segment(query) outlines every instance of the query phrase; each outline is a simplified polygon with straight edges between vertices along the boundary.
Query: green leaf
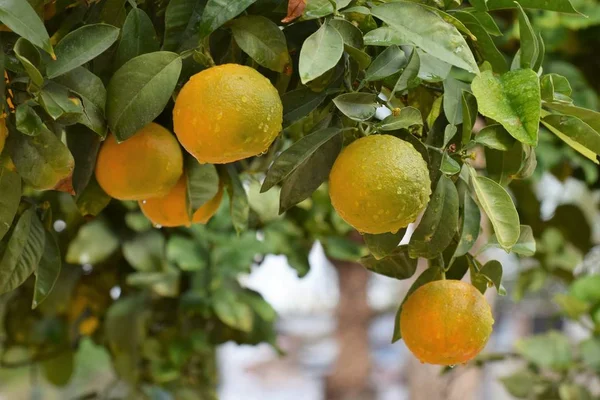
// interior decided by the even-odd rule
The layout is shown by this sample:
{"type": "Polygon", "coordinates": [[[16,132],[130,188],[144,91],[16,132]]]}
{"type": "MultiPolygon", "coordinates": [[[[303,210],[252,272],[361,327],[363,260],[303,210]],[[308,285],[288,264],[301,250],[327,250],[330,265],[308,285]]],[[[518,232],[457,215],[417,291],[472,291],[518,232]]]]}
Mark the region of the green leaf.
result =
{"type": "Polygon", "coordinates": [[[106,0],[100,14],[100,21],[117,27],[121,27],[125,21],[126,15],[126,11],[125,4],[128,0],[106,0]]]}
{"type": "Polygon", "coordinates": [[[335,66],[343,55],[344,47],[343,39],[339,32],[333,27],[326,23],[322,25],[319,29],[305,40],[300,53],[299,66],[300,77],[303,85],[319,77],[335,66]]]}
{"type": "Polygon", "coordinates": [[[418,4],[403,1],[383,4],[371,9],[372,15],[380,19],[396,30],[403,36],[409,39],[411,43],[428,53],[458,67],[474,73],[479,71],[472,52],[456,27],[445,21],[434,12],[427,9],[418,4]]]}
{"type": "Polygon", "coordinates": [[[53,133],[49,131],[42,131],[38,136],[32,137],[27,136],[16,133],[10,135],[7,142],[9,146],[9,153],[19,173],[24,180],[37,190],[44,190],[53,189],[57,185],[65,182],[60,182],[61,179],[69,179],[74,169],[74,160],[69,150],[53,133]]]}
{"type": "Polygon", "coordinates": [[[11,227],[14,218],[17,212],[21,197],[21,177],[15,172],[1,166],[0,167],[0,193],[3,193],[0,197],[0,239],[1,241],[11,227]]]}
{"type": "Polygon", "coordinates": [[[226,22],[234,18],[242,13],[247,8],[257,0],[239,0],[235,1],[225,0],[208,0],[205,7],[199,23],[199,31],[202,38],[209,35],[226,22]]]}
{"type": "Polygon", "coordinates": [[[253,323],[253,315],[252,310],[248,304],[244,302],[232,291],[223,288],[213,293],[212,300],[212,306],[217,317],[225,324],[233,328],[244,332],[248,332],[252,331],[253,323]]]}
{"type": "Polygon", "coordinates": [[[0,293],[5,293],[13,290],[20,286],[34,271],[37,267],[43,254],[45,243],[45,232],[42,224],[36,214],[34,208],[30,208],[23,213],[16,224],[11,236],[7,242],[5,250],[0,259],[0,293]]]}
{"type": "MultiPolygon", "coordinates": [[[[493,70],[498,73],[504,73],[508,71],[508,64],[503,54],[498,49],[489,32],[473,14],[462,11],[459,11],[454,14],[459,20],[463,22],[468,29],[476,36],[477,40],[473,44],[478,49],[482,56],[482,58],[491,64],[493,70]]],[[[486,13],[480,13],[488,16],[495,25],[492,18],[486,13]]]]}
{"type": "Polygon", "coordinates": [[[48,131],[48,129],[34,109],[26,103],[22,103],[17,106],[15,115],[16,123],[17,130],[22,133],[29,136],[35,136],[39,135],[42,131],[48,131]]]}
{"type": "Polygon", "coordinates": [[[144,233],[137,235],[131,239],[123,243],[122,249],[124,257],[130,265],[138,271],[145,272],[153,272],[162,271],[165,257],[165,237],[156,230],[151,230],[144,233]]]}
{"type": "Polygon", "coordinates": [[[502,295],[506,294],[504,289],[501,284],[502,280],[503,271],[502,266],[500,262],[496,260],[490,260],[480,269],[478,274],[484,277],[495,286],[499,294],[502,295]]]}
{"type": "Polygon", "coordinates": [[[416,271],[418,259],[408,257],[408,245],[402,245],[404,246],[397,247],[389,254],[381,259],[377,259],[371,255],[361,258],[360,263],[369,270],[378,274],[401,280],[410,278],[416,271]]]}
{"type": "MultiPolygon", "coordinates": [[[[502,36],[502,33],[499,28],[494,19],[488,12],[484,11],[469,10],[469,12],[490,35],[495,36],[502,36]]],[[[458,12],[454,14],[458,19],[458,12]]]]}
{"type": "Polygon", "coordinates": [[[540,51],[536,33],[535,33],[527,15],[519,3],[516,4],[519,11],[518,21],[519,19],[520,43],[521,46],[520,51],[520,66],[524,69],[533,69],[540,55],[539,52],[540,51]]]}
{"type": "Polygon", "coordinates": [[[524,8],[539,9],[570,14],[579,14],[573,7],[570,0],[546,0],[541,2],[538,0],[519,0],[515,2],[515,0],[487,0],[487,8],[491,10],[508,9],[517,7],[515,3],[517,2],[524,8]]]}
{"type": "Polygon", "coordinates": [[[462,217],[460,237],[458,245],[454,253],[453,257],[457,258],[466,254],[469,252],[475,243],[480,233],[481,213],[479,208],[468,191],[465,191],[463,195],[462,217]]]}
{"type": "Polygon", "coordinates": [[[283,72],[285,68],[290,62],[285,35],[274,22],[262,16],[244,16],[233,21],[231,25],[232,32],[235,39],[240,48],[259,64],[276,72],[283,72]]]}
{"type": "Polygon", "coordinates": [[[233,165],[227,165],[226,167],[228,184],[227,189],[230,201],[230,212],[233,225],[238,234],[246,230],[248,226],[249,212],[249,205],[247,195],[239,176],[233,165]]]}
{"type": "MultiPolygon", "coordinates": [[[[549,102],[552,102],[556,100],[563,101],[567,101],[571,102],[569,97],[572,95],[572,88],[566,77],[553,73],[549,73],[551,74],[541,75],[540,82],[542,94],[542,100],[549,102]]],[[[600,125],[600,117],[599,115],[598,120],[600,125]]]]}
{"type": "Polygon", "coordinates": [[[512,180],[516,178],[523,164],[524,156],[523,146],[520,142],[514,141],[513,146],[507,151],[496,150],[489,148],[485,149],[487,173],[489,178],[500,184],[501,186],[506,187],[512,180]]]}
{"type": "Polygon", "coordinates": [[[507,251],[517,242],[520,234],[519,223],[519,216],[510,196],[501,185],[486,177],[478,176],[474,169],[470,168],[472,183],[479,203],[490,220],[493,226],[500,245],[507,251]]]}
{"type": "Polygon", "coordinates": [[[548,368],[559,371],[566,370],[572,365],[572,350],[568,338],[559,332],[553,331],[547,333],[533,336],[518,340],[515,347],[518,353],[522,355],[527,361],[531,362],[539,367],[548,368]]]}
{"type": "MultiPolygon", "coordinates": [[[[527,225],[520,225],[520,233],[518,241],[511,247],[511,252],[524,256],[530,257],[535,255],[536,251],[536,242],[531,227],[527,225]]],[[[479,250],[479,254],[488,248],[493,247],[501,247],[498,242],[497,236],[494,233],[489,239],[485,246],[479,250]]]]}
{"type": "Polygon", "coordinates": [[[408,129],[411,127],[416,125],[423,126],[423,121],[421,113],[418,109],[409,106],[401,109],[398,115],[391,115],[385,118],[382,122],[378,124],[379,129],[383,131],[392,131],[402,129],[408,129]]]}
{"type": "Polygon", "coordinates": [[[335,28],[339,32],[343,39],[345,45],[349,46],[355,49],[361,49],[364,47],[364,43],[363,36],[361,30],[350,22],[346,20],[340,19],[334,19],[329,21],[329,25],[335,28]]]}
{"type": "Polygon", "coordinates": [[[409,289],[403,301],[396,314],[394,330],[393,334],[392,343],[394,343],[402,338],[401,334],[400,325],[400,321],[402,306],[408,297],[419,288],[427,283],[437,280],[441,279],[441,270],[438,268],[427,268],[418,276],[409,289]]]}
{"type": "Polygon", "coordinates": [[[105,117],[106,89],[101,79],[84,67],[79,67],[55,79],[54,81],[64,86],[77,95],[81,99],[83,107],[83,114],[79,117],[78,121],[94,131],[104,139],[107,131],[105,117]]]}
{"type": "Polygon", "coordinates": [[[197,271],[203,269],[207,263],[206,259],[207,255],[205,250],[195,241],[180,235],[174,235],[169,238],[167,245],[167,259],[171,262],[175,263],[182,271],[197,271]]]}
{"type": "Polygon", "coordinates": [[[600,293],[597,289],[600,284],[600,275],[588,275],[577,278],[571,285],[569,288],[569,294],[580,300],[590,303],[594,306],[600,303],[600,293]]]}
{"type": "Polygon", "coordinates": [[[219,190],[219,175],[214,165],[210,164],[199,164],[196,159],[189,157],[186,161],[187,195],[189,200],[190,212],[191,216],[201,207],[210,200],[215,197],[219,190]]]}
{"type": "MultiPolygon", "coordinates": [[[[447,152],[444,152],[442,159],[442,162],[440,167],[440,171],[447,175],[451,176],[458,174],[461,170],[461,166],[456,160],[449,156],[447,152]]],[[[448,127],[454,127],[454,131],[456,131],[455,127],[451,125],[446,126],[448,127]]]]}
{"type": "Polygon", "coordinates": [[[406,233],[406,229],[400,229],[397,233],[371,234],[363,234],[364,241],[372,255],[376,260],[380,260],[389,254],[397,248],[399,243],[406,233]]]}
{"type": "Polygon", "coordinates": [[[293,123],[306,116],[318,108],[327,96],[327,91],[318,92],[314,92],[308,88],[304,87],[300,88],[286,93],[282,96],[283,112],[283,127],[285,128],[289,126],[293,123]]]}
{"type": "Polygon", "coordinates": [[[528,69],[507,72],[497,79],[489,70],[484,72],[473,80],[472,89],[478,103],[480,113],[499,122],[513,137],[522,142],[533,146],[537,146],[541,102],[539,80],[535,72],[528,69]]]}
{"type": "Polygon", "coordinates": [[[409,245],[409,253],[411,258],[424,257],[430,259],[437,257],[451,242],[457,230],[458,224],[458,220],[459,202],[458,193],[454,184],[448,177],[442,175],[439,180],[428,206],[418,226],[412,236],[409,245]]]}
{"type": "Polygon", "coordinates": [[[577,117],[571,116],[553,114],[545,117],[541,121],[544,126],[566,143],[581,154],[598,164],[598,155],[600,155],[600,133],[591,128],[590,126],[577,117]]]}
{"type": "Polygon", "coordinates": [[[155,30],[151,20],[147,14],[140,8],[134,8],[129,12],[122,29],[121,36],[115,56],[114,66],[114,70],[120,68],[123,64],[131,59],[143,54],[155,52],[159,50],[159,41],[155,30]]]}
{"type": "Polygon", "coordinates": [[[515,139],[499,124],[492,124],[494,125],[489,125],[484,128],[475,136],[474,141],[476,143],[496,150],[507,151],[514,147],[515,139]]]}
{"type": "Polygon", "coordinates": [[[577,107],[576,106],[558,103],[545,103],[544,105],[563,114],[564,114],[576,117],[580,119],[587,124],[597,132],[600,133],[600,112],[594,111],[589,109],[577,107]]]}
{"type": "Polygon", "coordinates": [[[461,141],[464,146],[471,140],[472,131],[474,126],[477,119],[477,103],[475,98],[473,94],[467,91],[463,91],[461,95],[461,104],[463,117],[462,132],[462,137],[461,141]]]}
{"type": "Polygon", "coordinates": [[[469,89],[469,85],[452,77],[449,77],[443,81],[444,92],[443,97],[443,103],[444,113],[449,123],[453,125],[458,125],[463,123],[463,116],[462,109],[463,105],[462,100],[462,96],[463,92],[469,89]]]}
{"type": "Polygon", "coordinates": [[[118,39],[119,33],[119,29],[113,26],[105,24],[94,24],[90,25],[85,25],[67,34],[56,46],[56,60],[47,65],[47,75],[51,79],[66,73],[92,60],[101,54],[111,46],[118,39]]]}
{"type": "Polygon", "coordinates": [[[540,377],[528,368],[523,368],[510,375],[504,376],[499,379],[502,383],[509,394],[517,398],[524,399],[530,398],[536,387],[536,385],[539,381],[540,377]]]}
{"type": "Polygon", "coordinates": [[[40,93],[40,103],[46,112],[55,120],[59,120],[67,124],[73,124],[83,112],[81,101],[76,97],[65,87],[49,80],[40,93]]]}
{"type": "Polygon", "coordinates": [[[177,52],[197,46],[198,40],[199,24],[204,8],[206,4],[206,0],[171,0],[167,6],[165,14],[165,32],[164,37],[163,50],[177,52]]]}
{"type": "Polygon", "coordinates": [[[34,309],[45,300],[52,290],[60,274],[62,261],[60,250],[56,238],[49,232],[45,230],[45,242],[42,255],[38,265],[34,272],[36,277],[34,291],[34,295],[32,303],[32,309],[34,309]]]}
{"type": "Polygon", "coordinates": [[[365,81],[376,81],[381,80],[398,72],[406,65],[408,61],[403,51],[399,47],[394,45],[387,48],[382,52],[379,55],[371,64],[365,72],[365,81]]]}
{"type": "Polygon", "coordinates": [[[558,293],[553,296],[553,300],[560,308],[561,312],[570,318],[574,319],[578,319],[590,311],[590,304],[568,294],[558,293]]]}
{"type": "Polygon", "coordinates": [[[251,180],[248,190],[248,198],[250,207],[258,216],[262,222],[268,222],[279,219],[278,207],[280,195],[280,189],[277,187],[264,193],[260,193],[261,184],[256,180],[251,180]]]}
{"type": "Polygon", "coordinates": [[[77,194],[76,203],[80,213],[84,216],[96,216],[100,214],[100,212],[106,208],[112,199],[109,195],[104,192],[97,182],[94,176],[92,176],[88,184],[82,192],[77,194]]]}
{"type": "Polygon", "coordinates": [[[357,121],[366,121],[374,116],[378,106],[376,94],[358,92],[360,93],[347,93],[337,96],[333,101],[337,108],[345,115],[351,119],[357,121]]]}
{"type": "Polygon", "coordinates": [[[345,44],[344,47],[345,51],[357,62],[360,70],[364,70],[368,68],[371,63],[371,57],[364,51],[345,44]]]}
{"type": "Polygon", "coordinates": [[[73,264],[90,264],[94,265],[103,262],[117,250],[120,244],[118,239],[103,220],[96,219],[91,222],[81,227],[76,236],[69,245],[66,256],[66,262],[73,264]]]}
{"type": "Polygon", "coordinates": [[[319,18],[332,14],[334,11],[334,7],[333,3],[329,0],[311,0],[306,2],[306,7],[302,16],[302,20],[307,20],[319,18]]]}
{"type": "Polygon", "coordinates": [[[108,124],[111,130],[115,134],[118,141],[123,141],[127,139],[156,118],[163,110],[170,99],[179,77],[182,66],[182,61],[178,54],[167,52],[155,52],[136,57],[125,64],[113,75],[108,86],[107,111],[108,124]]]}
{"type": "Polygon", "coordinates": [[[406,36],[394,29],[386,26],[382,26],[384,27],[377,28],[368,32],[364,35],[364,44],[371,46],[384,46],[386,47],[394,45],[404,45],[410,43],[406,36]]]}
{"type": "Polygon", "coordinates": [[[327,180],[331,169],[342,148],[343,142],[342,135],[336,134],[313,152],[310,157],[300,164],[294,170],[284,181],[281,188],[280,199],[280,214],[309,197],[321,184],[327,180]]]}
{"type": "Polygon", "coordinates": [[[77,195],[80,195],[88,185],[95,171],[96,161],[97,156],[101,143],[100,137],[83,125],[76,125],[68,128],[67,135],[67,144],[74,158],[75,164],[75,168],[73,174],[73,187],[77,195]]]}
{"type": "Polygon", "coordinates": [[[14,49],[15,55],[19,61],[20,61],[31,80],[38,88],[42,86],[44,82],[44,79],[39,69],[38,69],[41,62],[41,57],[39,51],[30,42],[23,38],[19,38],[15,44],[14,49]]]}
{"type": "Polygon", "coordinates": [[[302,164],[305,162],[322,146],[340,133],[340,128],[327,128],[315,132],[302,138],[291,146],[277,157],[268,171],[265,179],[261,188],[261,193],[265,192],[288,177],[302,164]]]}
{"type": "Polygon", "coordinates": [[[0,21],[11,29],[16,34],[26,39],[35,45],[43,49],[51,55],[55,54],[54,53],[49,37],[43,22],[32,7],[27,1],[19,0],[2,0],[0,3],[0,21]]]}
{"type": "Polygon", "coordinates": [[[420,58],[418,52],[414,46],[409,58],[408,63],[398,79],[396,83],[392,92],[392,95],[397,92],[401,93],[405,90],[410,89],[417,86],[419,81],[418,76],[420,68],[420,58]]]}

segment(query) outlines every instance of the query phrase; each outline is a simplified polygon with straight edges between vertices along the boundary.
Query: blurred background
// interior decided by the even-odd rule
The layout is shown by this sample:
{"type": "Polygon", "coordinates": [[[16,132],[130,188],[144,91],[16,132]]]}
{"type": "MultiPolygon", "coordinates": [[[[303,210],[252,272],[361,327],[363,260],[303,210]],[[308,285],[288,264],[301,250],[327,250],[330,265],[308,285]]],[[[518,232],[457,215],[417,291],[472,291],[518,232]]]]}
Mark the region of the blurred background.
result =
{"type": "MultiPolygon", "coordinates": [[[[478,245],[481,260],[499,259],[504,267],[504,283],[508,296],[498,296],[494,290],[486,292],[495,317],[494,332],[480,360],[473,364],[447,369],[421,364],[409,353],[402,341],[390,344],[397,308],[413,280],[399,281],[370,273],[358,264],[345,261],[332,261],[327,258],[320,243],[315,243],[310,257],[311,271],[302,279],[283,256],[269,256],[249,274],[240,278],[241,284],[262,294],[278,313],[277,344],[282,354],[269,345],[241,346],[228,342],[218,349],[219,396],[223,400],[332,400],[475,399],[498,400],[517,398],[532,398],[569,400],[598,398],[600,393],[599,373],[569,371],[570,355],[566,354],[566,372],[559,372],[559,392],[551,395],[545,392],[545,379],[556,379],[555,375],[546,376],[542,371],[547,354],[561,352],[562,341],[554,335],[559,331],[573,343],[583,343],[596,328],[578,312],[568,281],[557,279],[551,271],[564,270],[583,278],[600,274],[600,188],[598,167],[564,146],[557,145],[542,130],[540,144],[536,150],[538,161],[552,173],[536,174],[532,180],[511,186],[519,205],[527,204],[524,198],[540,203],[541,215],[537,216],[546,228],[537,244],[538,255],[527,258],[508,257],[502,250],[485,248],[490,233],[481,236],[478,245]],[[537,352],[535,342],[528,341],[533,335],[544,340],[544,346],[537,352]]],[[[548,51],[543,72],[554,72],[569,77],[576,105],[600,111],[600,0],[574,0],[572,4],[588,18],[541,11],[532,11],[533,26],[542,33],[548,51]]],[[[113,373],[109,355],[89,338],[83,340],[75,356],[75,372],[69,384],[59,390],[47,383],[40,366],[20,365],[0,369],[0,400],[48,399],[85,399],[85,393],[99,392],[107,399],[119,398],[122,391],[113,373]]],[[[518,31],[510,12],[496,21],[503,31],[510,32],[496,44],[509,55],[516,49],[518,31]]],[[[597,372],[600,362],[600,347],[586,344],[580,350],[597,372]]],[[[153,387],[148,393],[148,399],[171,399],[169,395],[153,387]]],[[[600,285],[591,285],[591,297],[600,298],[600,285]]],[[[121,294],[117,287],[109,293],[114,300],[121,294]]],[[[529,211],[519,207],[522,218],[529,211]]],[[[403,242],[408,242],[410,228],[403,242]]]]}

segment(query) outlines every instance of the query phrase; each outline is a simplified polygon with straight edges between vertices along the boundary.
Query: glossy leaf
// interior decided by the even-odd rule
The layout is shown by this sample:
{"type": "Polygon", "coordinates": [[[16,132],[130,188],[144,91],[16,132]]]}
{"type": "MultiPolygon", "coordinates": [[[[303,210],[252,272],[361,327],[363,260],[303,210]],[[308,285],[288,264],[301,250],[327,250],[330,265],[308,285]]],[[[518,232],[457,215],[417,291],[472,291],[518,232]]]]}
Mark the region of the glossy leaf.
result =
{"type": "Polygon", "coordinates": [[[200,164],[190,156],[186,161],[187,195],[189,201],[190,215],[192,215],[202,206],[216,195],[219,190],[219,175],[214,165],[210,164],[200,164]]]}
{"type": "Polygon", "coordinates": [[[462,132],[462,137],[461,141],[463,145],[466,145],[471,139],[473,128],[477,119],[477,115],[478,111],[477,104],[476,100],[473,94],[467,91],[463,91],[461,95],[461,104],[463,117],[462,132]]]}
{"type": "Polygon", "coordinates": [[[411,43],[430,54],[458,67],[474,73],[478,73],[478,68],[470,49],[457,28],[445,21],[435,13],[415,3],[400,1],[384,4],[374,7],[371,11],[374,16],[380,19],[409,39],[411,43]]]}
{"type": "Polygon", "coordinates": [[[0,165],[0,193],[3,193],[0,197],[0,239],[1,241],[11,227],[14,218],[16,214],[20,202],[22,189],[21,184],[21,177],[15,172],[0,165]]]}
{"type": "Polygon", "coordinates": [[[494,227],[494,231],[502,248],[508,251],[517,243],[520,234],[519,223],[519,216],[509,194],[497,183],[486,177],[478,176],[474,170],[470,169],[472,182],[479,204],[486,214],[494,227]]]}
{"type": "MultiPolygon", "coordinates": [[[[546,0],[541,2],[537,0],[518,0],[517,2],[524,8],[539,9],[570,14],[578,14],[569,0],[546,0]]],[[[487,8],[490,10],[495,10],[513,8],[517,7],[515,0],[487,0],[487,8]]]]}
{"type": "Polygon", "coordinates": [[[395,233],[388,233],[373,235],[375,234],[363,234],[364,241],[372,255],[376,260],[380,260],[395,250],[406,233],[406,229],[401,229],[395,233]]]}
{"type": "Polygon", "coordinates": [[[480,233],[481,213],[479,207],[472,198],[468,191],[465,191],[463,195],[462,214],[460,236],[458,245],[454,253],[454,257],[459,257],[464,255],[471,250],[477,239],[480,233]]]}
{"type": "Polygon", "coordinates": [[[536,73],[528,69],[507,72],[498,78],[488,71],[484,72],[473,80],[472,89],[477,101],[480,113],[497,121],[514,137],[522,142],[533,146],[537,146],[541,102],[539,80],[536,73]]]}
{"type": "Polygon", "coordinates": [[[342,148],[343,141],[341,135],[335,135],[312,153],[312,155],[296,168],[284,181],[281,188],[280,199],[280,214],[309,197],[321,184],[327,180],[331,169],[342,148]]]}
{"type": "Polygon", "coordinates": [[[520,45],[521,45],[520,52],[520,66],[524,69],[533,69],[540,55],[540,49],[536,33],[535,33],[527,15],[520,4],[516,3],[519,13],[518,21],[519,19],[520,45]]]}
{"type": "Polygon", "coordinates": [[[370,256],[361,258],[360,263],[369,270],[378,274],[401,280],[410,278],[416,271],[418,259],[410,258],[408,254],[408,245],[404,245],[394,249],[390,254],[380,259],[370,256]]]}
{"type": "Polygon", "coordinates": [[[62,263],[62,259],[57,240],[50,232],[45,231],[45,240],[43,252],[38,265],[34,272],[36,277],[34,291],[34,295],[32,303],[32,308],[34,309],[48,297],[59,277],[62,263]]]}
{"type": "Polygon", "coordinates": [[[469,89],[469,85],[450,76],[443,81],[444,92],[443,97],[443,103],[444,113],[449,123],[453,125],[458,125],[463,123],[463,112],[462,114],[463,105],[462,100],[463,92],[469,89]]]}
{"type": "Polygon", "coordinates": [[[365,80],[370,81],[377,81],[383,79],[396,73],[402,69],[406,65],[408,61],[403,51],[397,46],[390,46],[381,53],[371,64],[365,72],[365,80]]]}
{"type": "Polygon", "coordinates": [[[409,253],[412,258],[423,257],[430,259],[439,255],[449,245],[457,231],[458,225],[458,220],[459,202],[458,193],[454,184],[448,177],[442,175],[439,180],[428,206],[418,226],[412,236],[409,245],[409,253]]]}
{"type": "Polygon", "coordinates": [[[42,89],[39,96],[40,104],[53,120],[59,120],[67,124],[71,124],[78,120],[78,117],[83,113],[83,108],[80,100],[67,89],[63,86],[52,82],[48,82],[42,89]]]}
{"type": "Polygon", "coordinates": [[[363,39],[366,45],[375,46],[384,46],[386,47],[396,45],[403,45],[411,43],[407,38],[407,37],[400,32],[394,29],[387,26],[383,26],[370,31],[365,34],[363,39]]]}
{"type": "Polygon", "coordinates": [[[414,46],[409,58],[408,63],[398,79],[394,87],[392,94],[398,92],[402,93],[403,91],[414,87],[418,85],[418,76],[420,68],[420,57],[415,47],[414,46]]]}
{"type": "MultiPolygon", "coordinates": [[[[533,232],[530,226],[524,225],[520,225],[520,233],[518,241],[514,244],[510,251],[513,253],[528,257],[534,256],[536,252],[536,241],[534,237],[533,232]]],[[[489,239],[485,246],[479,250],[479,254],[480,253],[489,248],[494,247],[501,247],[495,234],[493,234],[489,239]]]]}
{"type": "Polygon", "coordinates": [[[308,88],[303,87],[298,89],[287,92],[282,96],[283,112],[283,126],[286,127],[290,126],[291,124],[308,115],[323,103],[328,94],[324,91],[320,92],[314,92],[308,88]]]}
{"type": "Polygon", "coordinates": [[[401,109],[398,115],[391,115],[387,117],[379,124],[379,128],[383,131],[390,131],[402,129],[408,129],[413,126],[418,125],[423,126],[423,119],[421,113],[418,109],[409,106],[401,109]]]}
{"type": "Polygon", "coordinates": [[[500,124],[494,124],[485,127],[474,137],[474,142],[496,150],[505,151],[510,150],[514,146],[515,140],[500,124]]]}
{"type": "Polygon", "coordinates": [[[0,3],[0,21],[8,27],[14,32],[47,52],[52,56],[54,53],[49,37],[43,22],[32,7],[27,1],[19,0],[2,0],[0,3]]]}
{"type": "Polygon", "coordinates": [[[19,38],[15,44],[14,49],[15,55],[19,61],[20,61],[31,80],[38,88],[42,86],[44,82],[44,79],[39,69],[41,58],[39,51],[30,42],[23,38],[19,38]]]}
{"type": "Polygon", "coordinates": [[[513,145],[506,151],[497,150],[490,148],[485,149],[487,173],[489,178],[495,181],[505,188],[512,180],[516,178],[523,165],[524,155],[523,146],[520,142],[514,141],[513,145]]]}
{"type": "Polygon", "coordinates": [[[333,101],[337,108],[345,115],[351,119],[357,121],[366,121],[374,116],[378,105],[377,100],[376,102],[377,97],[375,94],[367,93],[346,93],[336,97],[333,101]]]}
{"type": "Polygon", "coordinates": [[[206,0],[171,0],[168,4],[165,13],[165,32],[164,37],[163,50],[176,52],[196,46],[198,41],[199,24],[204,8],[206,4],[206,0]]]}
{"type": "Polygon", "coordinates": [[[18,105],[16,110],[15,117],[17,130],[22,133],[29,136],[35,136],[39,135],[42,131],[48,131],[48,129],[34,109],[26,103],[18,105]]]}
{"type": "Polygon", "coordinates": [[[225,0],[208,0],[201,17],[199,24],[200,37],[205,37],[209,35],[226,22],[241,14],[243,11],[257,0],[239,0],[235,1],[225,0]]]}
{"type": "Polygon", "coordinates": [[[56,60],[47,65],[47,73],[49,78],[53,78],[66,73],[92,60],[101,54],[111,46],[118,39],[119,33],[119,29],[113,26],[105,24],[94,24],[90,25],[85,25],[67,34],[57,45],[55,50],[56,54],[56,60]]]}
{"type": "Polygon", "coordinates": [[[0,293],[5,293],[13,290],[21,285],[36,269],[44,251],[45,241],[45,234],[43,226],[36,214],[34,208],[30,208],[23,213],[16,224],[11,236],[8,240],[3,254],[0,259],[0,293]]]}
{"type": "Polygon", "coordinates": [[[319,77],[336,65],[342,56],[344,49],[344,42],[342,37],[336,29],[328,24],[323,24],[319,29],[305,40],[300,53],[299,68],[300,78],[303,84],[305,84],[319,77]]]}
{"type": "Polygon", "coordinates": [[[241,49],[245,52],[260,65],[277,72],[283,72],[285,68],[290,62],[285,36],[278,26],[268,19],[261,16],[244,16],[233,21],[231,26],[234,38],[241,49]]]}
{"type": "Polygon", "coordinates": [[[261,193],[265,192],[288,177],[294,171],[322,146],[340,133],[340,129],[336,128],[327,128],[313,133],[304,137],[295,143],[289,148],[278,156],[269,170],[261,188],[261,193]]]}
{"type": "Polygon", "coordinates": [[[125,141],[143,127],[154,120],[163,110],[169,100],[176,85],[182,68],[182,60],[177,54],[166,52],[156,52],[139,56],[129,61],[114,74],[109,83],[107,95],[107,111],[108,124],[111,130],[115,134],[118,141],[125,141]]]}
{"type": "Polygon", "coordinates": [[[563,114],[569,115],[580,119],[587,124],[597,132],[600,133],[600,112],[584,108],[578,107],[572,105],[557,103],[545,103],[544,105],[563,114]]]}
{"type": "Polygon", "coordinates": [[[246,230],[248,226],[249,211],[249,205],[247,195],[245,190],[236,171],[232,165],[227,165],[226,167],[228,184],[227,189],[229,196],[230,208],[230,212],[233,225],[238,234],[246,230]]]}
{"type": "Polygon", "coordinates": [[[578,118],[571,116],[557,115],[555,114],[546,116],[542,120],[542,124],[562,140],[577,151],[589,159],[598,164],[598,155],[600,155],[600,133],[578,118]]]}
{"type": "Polygon", "coordinates": [[[338,19],[334,19],[329,21],[329,25],[335,28],[339,32],[343,39],[344,44],[352,47],[356,49],[361,49],[364,47],[364,43],[363,36],[361,30],[350,22],[346,20],[338,19]]]}
{"type": "Polygon", "coordinates": [[[121,67],[123,64],[131,59],[143,54],[155,52],[159,50],[159,41],[155,30],[151,20],[147,14],[139,8],[134,8],[128,14],[122,29],[121,35],[115,56],[115,70],[121,67]]]}

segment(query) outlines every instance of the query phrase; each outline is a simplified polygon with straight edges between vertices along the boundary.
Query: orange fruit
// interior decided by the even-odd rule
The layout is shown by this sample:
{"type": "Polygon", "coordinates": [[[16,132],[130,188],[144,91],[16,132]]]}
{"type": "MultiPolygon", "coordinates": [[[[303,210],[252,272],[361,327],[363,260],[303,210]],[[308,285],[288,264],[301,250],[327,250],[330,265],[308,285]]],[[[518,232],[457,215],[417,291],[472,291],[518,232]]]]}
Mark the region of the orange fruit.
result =
{"type": "Polygon", "coordinates": [[[189,226],[193,223],[199,223],[206,224],[209,220],[217,211],[220,205],[223,195],[223,188],[219,185],[219,190],[215,196],[203,205],[194,213],[192,218],[188,215],[186,198],[187,187],[187,183],[184,175],[167,195],[163,197],[149,199],[139,202],[140,207],[145,216],[154,224],[165,227],[189,226]]]}
{"type": "Polygon", "coordinates": [[[95,173],[98,182],[104,191],[112,197],[121,200],[142,200],[154,197],[166,196],[177,182],[183,173],[183,155],[176,138],[165,128],[155,123],[150,123],[126,141],[119,144],[111,133],[103,144],[98,155],[95,173]]]}
{"type": "Polygon", "coordinates": [[[184,85],[177,98],[174,110],[174,130],[182,146],[201,163],[223,164],[236,161],[263,153],[269,148],[282,129],[283,107],[278,93],[268,79],[250,67],[234,64],[227,64],[210,68],[195,75],[184,85]]]}
{"type": "Polygon", "coordinates": [[[465,363],[472,359],[484,348],[492,331],[493,319],[491,309],[484,297],[475,287],[468,283],[456,280],[441,280],[431,282],[422,286],[410,295],[402,307],[400,319],[400,325],[402,337],[410,351],[422,362],[441,365],[452,365],[465,363]]]}
{"type": "Polygon", "coordinates": [[[345,148],[337,158],[332,168],[329,179],[329,190],[331,201],[338,214],[349,224],[360,232],[372,234],[394,233],[412,223],[428,204],[431,191],[431,184],[427,165],[418,151],[409,143],[391,135],[372,135],[358,139],[345,148]]]}

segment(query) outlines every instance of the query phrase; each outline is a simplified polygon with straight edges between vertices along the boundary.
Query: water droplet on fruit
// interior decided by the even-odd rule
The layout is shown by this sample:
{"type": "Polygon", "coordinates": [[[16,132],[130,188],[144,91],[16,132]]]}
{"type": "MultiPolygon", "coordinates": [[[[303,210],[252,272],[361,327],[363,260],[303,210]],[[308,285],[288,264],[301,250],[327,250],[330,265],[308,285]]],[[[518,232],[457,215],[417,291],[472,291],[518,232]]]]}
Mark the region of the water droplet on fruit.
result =
{"type": "Polygon", "coordinates": [[[452,369],[453,367],[454,369],[455,365],[448,365],[448,367],[452,369]]]}
{"type": "Polygon", "coordinates": [[[243,97],[241,98],[243,103],[246,103],[248,100],[249,99],[245,96],[241,96],[243,97]]]}
{"type": "Polygon", "coordinates": [[[147,204],[147,200],[143,200],[142,203],[143,204],[147,204]]]}
{"type": "Polygon", "coordinates": [[[153,226],[157,229],[162,229],[162,225],[158,224],[156,224],[153,226]]]}

